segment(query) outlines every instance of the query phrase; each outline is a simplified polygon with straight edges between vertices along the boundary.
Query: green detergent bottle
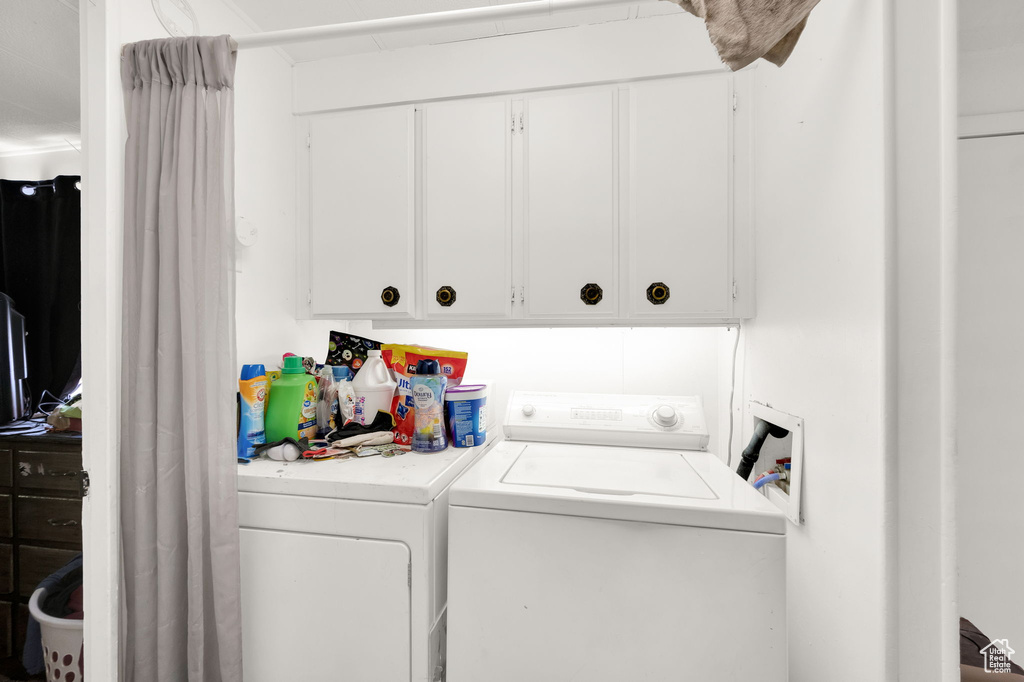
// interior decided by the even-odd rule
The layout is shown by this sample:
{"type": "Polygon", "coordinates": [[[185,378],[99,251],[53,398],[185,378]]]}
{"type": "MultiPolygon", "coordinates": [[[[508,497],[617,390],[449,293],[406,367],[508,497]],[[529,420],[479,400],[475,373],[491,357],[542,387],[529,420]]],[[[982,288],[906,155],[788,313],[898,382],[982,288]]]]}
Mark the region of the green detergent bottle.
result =
{"type": "Polygon", "coordinates": [[[316,414],[317,394],[315,377],[307,374],[302,364],[302,358],[297,356],[284,357],[284,362],[280,378],[272,384],[267,403],[265,421],[266,442],[271,443],[288,438],[299,439],[304,437],[312,439],[316,434],[316,414]]]}

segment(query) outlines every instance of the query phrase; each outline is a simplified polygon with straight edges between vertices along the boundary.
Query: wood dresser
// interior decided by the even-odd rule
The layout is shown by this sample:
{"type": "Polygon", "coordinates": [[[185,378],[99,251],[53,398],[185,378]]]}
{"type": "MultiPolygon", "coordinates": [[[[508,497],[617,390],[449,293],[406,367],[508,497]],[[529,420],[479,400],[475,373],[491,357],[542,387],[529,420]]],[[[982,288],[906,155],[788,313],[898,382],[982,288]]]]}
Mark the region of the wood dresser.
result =
{"type": "Polygon", "coordinates": [[[22,436],[0,436],[0,673],[9,674],[16,661],[20,661],[28,615],[28,602],[38,583],[70,560],[81,551],[82,533],[81,514],[82,447],[80,434],[66,433],[32,437],[22,436]]]}

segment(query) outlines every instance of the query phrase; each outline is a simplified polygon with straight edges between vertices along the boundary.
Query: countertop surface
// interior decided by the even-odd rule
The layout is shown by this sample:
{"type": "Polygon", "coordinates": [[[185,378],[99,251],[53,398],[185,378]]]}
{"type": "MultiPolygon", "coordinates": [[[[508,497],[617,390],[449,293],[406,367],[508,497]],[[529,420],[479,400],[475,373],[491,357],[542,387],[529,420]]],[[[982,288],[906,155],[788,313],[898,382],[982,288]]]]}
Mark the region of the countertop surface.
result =
{"type": "Polygon", "coordinates": [[[238,465],[238,492],[248,492],[415,504],[426,504],[437,497],[451,482],[498,439],[491,437],[485,445],[472,448],[449,448],[441,452],[427,454],[411,452],[387,458],[377,455],[369,457],[315,461],[280,462],[267,459],[258,459],[248,464],[238,465]]]}

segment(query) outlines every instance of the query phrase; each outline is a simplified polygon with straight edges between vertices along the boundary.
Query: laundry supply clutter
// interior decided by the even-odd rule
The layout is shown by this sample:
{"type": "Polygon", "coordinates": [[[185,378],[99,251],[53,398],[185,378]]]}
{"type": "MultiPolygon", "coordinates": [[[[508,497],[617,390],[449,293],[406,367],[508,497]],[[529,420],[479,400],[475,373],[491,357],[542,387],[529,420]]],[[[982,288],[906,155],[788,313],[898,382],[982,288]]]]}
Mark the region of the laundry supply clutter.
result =
{"type": "Polygon", "coordinates": [[[332,330],[324,363],[287,353],[282,358],[280,370],[265,370],[262,365],[245,365],[239,383],[238,462],[245,463],[260,456],[284,461],[356,458],[377,455],[391,457],[411,450],[422,453],[443,452],[448,446],[475,447],[486,442],[486,385],[476,384],[460,387],[467,368],[468,353],[408,344],[387,344],[332,330]]]}

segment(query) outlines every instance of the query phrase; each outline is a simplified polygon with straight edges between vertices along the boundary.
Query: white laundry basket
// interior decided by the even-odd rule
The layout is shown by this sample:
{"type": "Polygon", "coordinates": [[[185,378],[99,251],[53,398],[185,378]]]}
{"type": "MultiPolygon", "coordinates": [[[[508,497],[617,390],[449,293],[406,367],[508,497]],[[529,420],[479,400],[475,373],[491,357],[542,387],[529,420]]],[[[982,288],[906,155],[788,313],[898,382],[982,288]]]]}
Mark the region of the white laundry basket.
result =
{"type": "Polygon", "coordinates": [[[33,594],[29,603],[30,613],[40,625],[47,680],[63,682],[82,682],[83,677],[80,659],[83,643],[84,620],[67,619],[50,616],[42,611],[41,604],[46,594],[45,588],[38,588],[33,594]]]}

